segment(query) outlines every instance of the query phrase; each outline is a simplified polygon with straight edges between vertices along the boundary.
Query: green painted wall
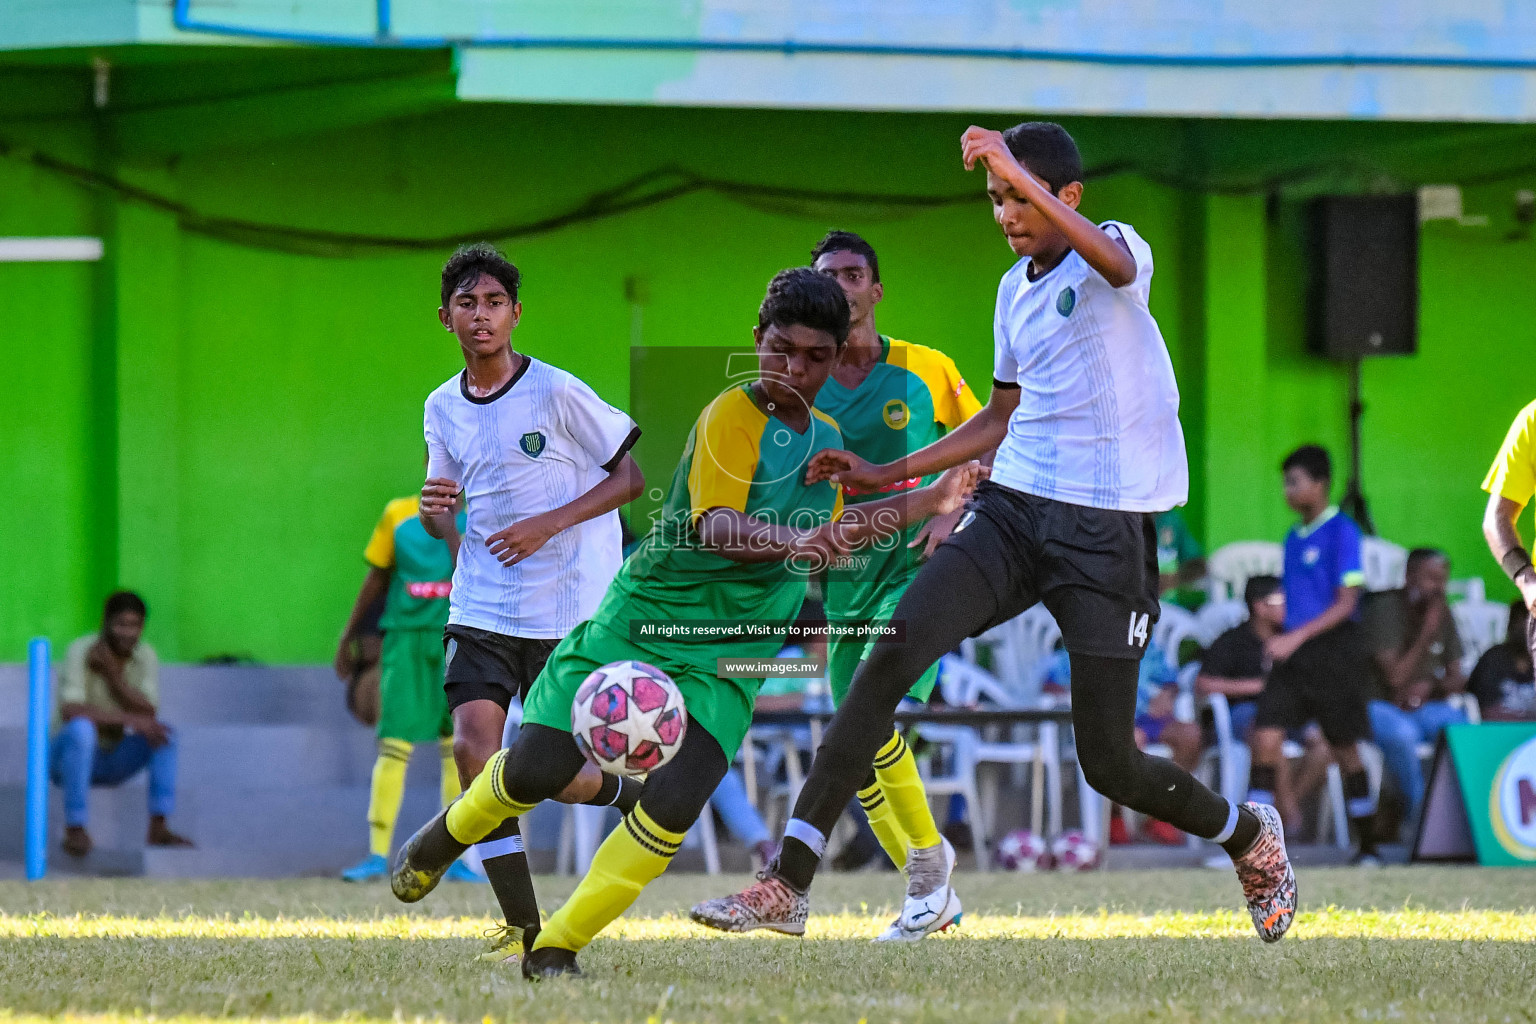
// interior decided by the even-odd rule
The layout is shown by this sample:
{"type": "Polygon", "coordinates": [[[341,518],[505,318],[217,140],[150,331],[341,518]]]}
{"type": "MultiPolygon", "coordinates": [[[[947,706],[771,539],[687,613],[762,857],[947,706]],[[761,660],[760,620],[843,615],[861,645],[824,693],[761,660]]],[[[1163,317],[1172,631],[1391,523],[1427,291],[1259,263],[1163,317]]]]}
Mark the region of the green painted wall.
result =
{"type": "MultiPolygon", "coordinates": [[[[0,235],[104,233],[110,256],[100,267],[0,265],[0,398],[6,410],[0,482],[33,503],[0,538],[0,661],[21,658],[27,636],[45,632],[59,641],[92,627],[103,592],[116,583],[142,589],[152,606],[150,637],[170,660],[243,653],[270,662],[326,661],[362,574],[361,549],[385,501],[420,485],[422,399],[460,365],[456,346],[434,319],[440,251],[335,258],[274,252],[191,232],[170,213],[89,192],[12,155],[0,158],[0,235]]],[[[975,191],[977,202],[918,211],[862,202],[738,199],[708,192],[507,244],[526,277],[518,346],[580,374],[610,400],[629,407],[629,347],[745,344],[765,282],[834,225],[862,231],[879,247],[888,296],[879,317],[885,331],[947,349],[982,394],[990,377],[995,282],[1011,261],[973,176],[960,169],[955,147],[966,117],[445,104],[429,113],[443,83],[413,63],[402,116],[361,124],[364,92],[334,110],[312,83],[254,112],[249,94],[229,103],[198,95],[195,116],[166,97],[174,75],[154,64],[157,86],[93,142],[88,119],[29,120],[12,108],[0,108],[0,138],[87,161],[207,215],[377,234],[460,235],[570,209],[596,190],[671,164],[716,177],[783,186],[931,195],[975,191]]],[[[1289,235],[1294,210],[1256,195],[1213,195],[1191,186],[1189,175],[1244,172],[1275,150],[1270,127],[1233,126],[1231,154],[1219,146],[1226,126],[1083,119],[1072,123],[1091,165],[1137,163],[1089,184],[1085,212],[1134,222],[1157,252],[1153,302],[1180,376],[1192,471],[1191,521],[1209,542],[1281,534],[1289,520],[1278,496],[1277,459],[1293,444],[1318,439],[1338,448],[1344,436],[1344,373],[1302,351],[1300,249],[1289,235]]],[[[1533,242],[1502,242],[1503,223],[1487,229],[1429,228],[1424,241],[1423,355],[1367,366],[1367,481],[1383,534],[1406,543],[1443,542],[1463,571],[1497,575],[1477,536],[1478,481],[1507,421],[1528,397],[1528,280],[1536,264],[1533,242]]],[[[651,433],[638,451],[652,487],[665,487],[691,408],[651,393],[643,404],[651,433]]],[[[1385,126],[1376,135],[1410,142],[1442,128],[1385,126]]],[[[1495,206],[1515,186],[1504,181],[1469,199],[1495,206]]],[[[1291,151],[1327,149],[1318,128],[1309,128],[1291,151]]],[[[75,98],[49,96],[54,111],[78,102],[78,75],[60,82],[75,98]]],[[[267,82],[243,62],[241,81],[267,82]]]]}

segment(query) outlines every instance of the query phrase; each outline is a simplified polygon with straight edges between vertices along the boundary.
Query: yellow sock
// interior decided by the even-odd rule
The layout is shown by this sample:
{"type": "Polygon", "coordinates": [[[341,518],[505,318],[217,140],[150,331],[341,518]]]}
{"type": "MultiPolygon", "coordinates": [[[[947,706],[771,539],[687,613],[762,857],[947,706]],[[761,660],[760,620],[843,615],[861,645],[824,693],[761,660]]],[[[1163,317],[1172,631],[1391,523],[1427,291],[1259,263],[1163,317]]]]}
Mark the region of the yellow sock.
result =
{"type": "Polygon", "coordinates": [[[504,748],[494,754],[461,797],[449,809],[446,820],[447,831],[458,841],[467,844],[477,843],[509,817],[520,816],[533,808],[536,804],[520,804],[511,800],[504,789],[503,770],[507,752],[504,748]]]}
{"type": "Polygon", "coordinates": [[[899,870],[905,869],[909,843],[905,834],[896,820],[890,802],[886,799],[878,783],[858,791],[858,797],[873,830],[882,847],[899,870]]]}
{"type": "Polygon", "coordinates": [[[462,792],[456,763],[453,753],[453,742],[451,737],[440,738],[441,760],[441,772],[440,783],[443,806],[449,806],[462,792]]]}
{"type": "Polygon", "coordinates": [[[380,739],[378,756],[373,769],[367,818],[369,826],[371,852],[387,858],[390,854],[394,831],[403,797],[407,768],[412,749],[411,743],[395,739],[380,739]]]}
{"type": "Polygon", "coordinates": [[[915,849],[923,849],[939,844],[941,840],[914,756],[898,731],[877,754],[874,763],[878,784],[886,799],[897,825],[904,834],[909,845],[915,849]]]}
{"type": "Polygon", "coordinates": [[[599,932],[628,908],[645,885],[662,874],[681,845],[683,833],[670,832],[657,825],[638,805],[600,846],[586,875],[571,896],[554,914],[535,940],[534,949],[552,946],[578,952],[599,932]]]}

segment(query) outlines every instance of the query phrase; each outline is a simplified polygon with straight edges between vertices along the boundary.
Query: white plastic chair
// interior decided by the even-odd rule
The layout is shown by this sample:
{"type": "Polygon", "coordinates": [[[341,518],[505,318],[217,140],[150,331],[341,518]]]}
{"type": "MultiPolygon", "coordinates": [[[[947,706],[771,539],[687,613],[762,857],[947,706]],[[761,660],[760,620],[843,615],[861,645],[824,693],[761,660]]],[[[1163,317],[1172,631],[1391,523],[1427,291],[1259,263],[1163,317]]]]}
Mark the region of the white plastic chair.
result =
{"type": "MultiPolygon", "coordinates": [[[[1348,849],[1350,845],[1348,823],[1347,802],[1343,792],[1341,771],[1335,761],[1328,765],[1324,795],[1319,810],[1319,841],[1323,840],[1327,832],[1331,831],[1335,846],[1340,849],[1348,849]]],[[[1384,768],[1384,760],[1380,750],[1372,743],[1362,741],[1356,744],[1360,758],[1367,775],[1372,802],[1378,804],[1384,768]]]]}
{"type": "Polygon", "coordinates": [[[1447,592],[1449,597],[1459,600],[1481,602],[1486,600],[1485,581],[1480,576],[1448,581],[1447,592]]]}
{"type": "Polygon", "coordinates": [[[1208,600],[1195,614],[1198,635],[1203,647],[1209,647],[1220,635],[1248,620],[1249,612],[1246,604],[1242,599],[1208,600]]]}
{"type": "MultiPolygon", "coordinates": [[[[1031,828],[1039,835],[1048,824],[1051,834],[1060,833],[1062,817],[1062,793],[1059,730],[1055,722],[1044,722],[1034,726],[1014,726],[1014,737],[1006,740],[987,740],[974,728],[975,743],[966,750],[974,760],[978,777],[974,785],[985,797],[984,817],[989,820],[994,817],[997,792],[992,778],[980,776],[979,769],[984,763],[1030,767],[1031,789],[1031,828]],[[1037,733],[1033,740],[1019,738],[1018,734],[1032,727],[1037,733]]],[[[1004,708],[1021,706],[1001,685],[999,681],[984,670],[961,659],[947,657],[941,661],[940,680],[946,702],[954,706],[963,707],[991,704],[1004,708]]],[[[965,727],[919,726],[919,733],[932,743],[949,734],[930,731],[965,727]]]]}
{"type": "Polygon", "coordinates": [[[1399,589],[1404,586],[1408,551],[1401,546],[1378,537],[1364,536],[1361,545],[1362,568],[1365,579],[1365,588],[1369,593],[1399,589]]]}
{"type": "Polygon", "coordinates": [[[1229,802],[1240,804],[1247,799],[1251,754],[1248,745],[1234,736],[1231,721],[1229,701],[1224,694],[1216,693],[1205,697],[1205,705],[1212,713],[1216,743],[1203,755],[1200,774],[1209,777],[1214,774],[1218,783],[1217,788],[1229,802]]]}
{"type": "Polygon", "coordinates": [[[1162,601],[1159,620],[1152,632],[1151,640],[1162,652],[1170,669],[1177,673],[1180,667],[1180,647],[1185,640],[1192,640],[1203,647],[1201,628],[1194,614],[1179,606],[1162,601]]]}
{"type": "Polygon", "coordinates": [[[1468,599],[1451,605],[1451,613],[1464,650],[1462,666],[1464,674],[1469,674],[1482,654],[1505,641],[1510,613],[1507,605],[1495,602],[1475,601],[1468,599]]]}
{"type": "Polygon", "coordinates": [[[1255,576],[1266,575],[1281,576],[1283,571],[1283,549],[1280,544],[1267,541],[1243,541],[1226,544],[1212,553],[1207,560],[1207,573],[1211,583],[1211,596],[1213,600],[1241,599],[1247,580],[1255,576]]]}
{"type": "Polygon", "coordinates": [[[933,758],[924,758],[919,765],[925,789],[930,798],[958,794],[965,800],[978,869],[985,872],[990,868],[989,831],[986,813],[978,790],[978,765],[977,754],[980,741],[976,730],[966,726],[946,725],[922,725],[918,730],[926,741],[946,747],[947,753],[943,762],[948,771],[933,773],[933,758]]]}
{"type": "Polygon", "coordinates": [[[1013,702],[1031,702],[1038,698],[1043,669],[1060,640],[1060,628],[1043,604],[1037,604],[1019,615],[992,628],[978,637],[963,641],[960,648],[962,658],[973,665],[980,664],[979,653],[982,647],[990,653],[991,672],[1010,694],[1013,702]]]}

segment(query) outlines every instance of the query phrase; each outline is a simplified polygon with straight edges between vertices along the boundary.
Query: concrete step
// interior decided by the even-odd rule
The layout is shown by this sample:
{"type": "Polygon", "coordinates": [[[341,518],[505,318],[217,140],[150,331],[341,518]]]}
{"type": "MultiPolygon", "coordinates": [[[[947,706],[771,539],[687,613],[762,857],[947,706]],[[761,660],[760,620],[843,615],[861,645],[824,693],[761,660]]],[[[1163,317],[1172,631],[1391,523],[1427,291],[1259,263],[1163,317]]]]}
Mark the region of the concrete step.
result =
{"type": "MultiPolygon", "coordinates": [[[[162,665],[160,675],[162,718],[175,725],[240,723],[259,724],[303,724],[333,726],[356,724],[345,708],[345,689],[327,666],[228,666],[162,665]]],[[[0,663],[0,727],[24,727],[27,719],[28,682],[25,664],[0,663]]],[[[54,667],[55,680],[62,651],[56,649],[54,667]]]]}
{"type": "MultiPolygon", "coordinates": [[[[236,724],[175,726],[178,743],[178,773],[183,785],[201,779],[248,788],[283,787],[295,778],[314,783],[367,783],[376,757],[377,743],[372,731],[355,723],[338,726],[305,724],[264,725],[236,724]]],[[[0,727],[0,786],[19,786],[25,783],[26,764],[24,728],[0,727]]],[[[435,779],[441,757],[437,743],[419,744],[413,753],[411,773],[430,772],[435,779]]]]}

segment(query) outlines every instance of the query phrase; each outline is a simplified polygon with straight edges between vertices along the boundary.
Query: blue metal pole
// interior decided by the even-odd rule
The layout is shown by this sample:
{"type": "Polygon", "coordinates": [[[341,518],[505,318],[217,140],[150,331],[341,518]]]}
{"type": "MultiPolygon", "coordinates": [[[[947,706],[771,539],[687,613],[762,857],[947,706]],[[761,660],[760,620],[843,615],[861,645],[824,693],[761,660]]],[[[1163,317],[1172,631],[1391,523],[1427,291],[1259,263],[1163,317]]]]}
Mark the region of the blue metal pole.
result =
{"type": "Polygon", "coordinates": [[[29,700],[26,791],[25,862],[26,879],[40,880],[46,873],[48,786],[48,755],[49,727],[52,709],[49,640],[35,637],[29,644],[29,700]]]}

